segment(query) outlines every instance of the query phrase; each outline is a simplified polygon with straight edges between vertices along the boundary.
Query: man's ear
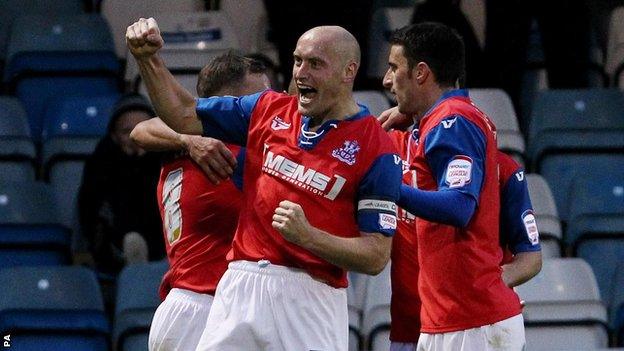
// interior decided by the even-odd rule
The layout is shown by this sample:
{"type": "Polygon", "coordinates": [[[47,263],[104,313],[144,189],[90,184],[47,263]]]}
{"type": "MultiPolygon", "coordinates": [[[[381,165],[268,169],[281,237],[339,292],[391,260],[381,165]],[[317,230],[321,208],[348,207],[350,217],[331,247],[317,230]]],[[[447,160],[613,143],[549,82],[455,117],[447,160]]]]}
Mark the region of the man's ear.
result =
{"type": "Polygon", "coordinates": [[[347,82],[352,82],[354,81],[357,74],[359,68],[359,64],[355,61],[351,61],[346,65],[345,70],[344,81],[347,82]]]}
{"type": "Polygon", "coordinates": [[[412,75],[413,74],[419,84],[423,84],[429,77],[432,73],[432,72],[429,66],[424,62],[419,62],[413,69],[412,75]]]}

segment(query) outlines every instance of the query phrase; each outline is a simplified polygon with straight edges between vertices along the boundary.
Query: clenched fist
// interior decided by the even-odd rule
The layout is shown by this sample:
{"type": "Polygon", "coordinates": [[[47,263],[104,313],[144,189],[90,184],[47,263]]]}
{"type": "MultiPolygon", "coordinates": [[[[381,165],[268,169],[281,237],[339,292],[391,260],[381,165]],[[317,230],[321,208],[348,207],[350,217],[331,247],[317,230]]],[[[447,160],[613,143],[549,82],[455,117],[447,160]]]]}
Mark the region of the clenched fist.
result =
{"type": "Polygon", "coordinates": [[[275,210],[272,220],[272,227],[278,231],[286,240],[300,246],[305,247],[313,234],[313,228],[309,223],[302,208],[299,204],[285,200],[280,202],[278,207],[275,210]]]}
{"type": "Polygon", "coordinates": [[[129,49],[133,56],[137,59],[146,58],[153,55],[162,47],[164,42],[160,33],[160,31],[156,22],[153,18],[146,19],[141,17],[138,21],[128,27],[126,33],[126,42],[129,49]]]}

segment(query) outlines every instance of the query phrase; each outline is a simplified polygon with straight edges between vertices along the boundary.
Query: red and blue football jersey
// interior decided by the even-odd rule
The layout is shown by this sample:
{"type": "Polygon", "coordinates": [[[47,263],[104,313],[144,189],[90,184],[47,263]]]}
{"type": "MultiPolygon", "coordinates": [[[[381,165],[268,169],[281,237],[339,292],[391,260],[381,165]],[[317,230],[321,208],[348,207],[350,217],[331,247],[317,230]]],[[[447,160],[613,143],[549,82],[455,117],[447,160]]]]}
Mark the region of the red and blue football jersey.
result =
{"type": "Polygon", "coordinates": [[[474,198],[478,204],[470,221],[465,228],[461,228],[416,218],[419,258],[419,292],[422,303],[421,313],[422,333],[442,333],[468,329],[498,322],[521,313],[520,302],[514,291],[506,286],[502,280],[500,264],[502,257],[502,251],[499,245],[499,223],[500,197],[498,175],[498,161],[494,126],[485,115],[472,104],[465,90],[454,90],[444,94],[436,104],[422,118],[419,125],[419,142],[414,161],[416,167],[418,188],[427,191],[459,191],[474,198]]]}
{"type": "Polygon", "coordinates": [[[499,170],[499,177],[501,196],[500,243],[504,251],[504,256],[501,265],[509,263],[513,260],[513,255],[522,252],[532,252],[541,251],[541,247],[539,241],[539,233],[533,209],[529,195],[524,170],[520,165],[509,156],[499,150],[498,154],[499,170]]]}
{"type": "MultiPolygon", "coordinates": [[[[415,216],[404,209],[399,208],[398,223],[397,230],[393,239],[391,258],[391,283],[392,287],[391,308],[391,323],[390,338],[393,342],[416,343],[420,334],[420,314],[421,304],[417,284],[419,272],[418,259],[418,249],[415,222],[415,216]]],[[[397,148],[402,159],[403,169],[403,183],[416,188],[416,172],[411,163],[416,151],[417,141],[416,132],[404,132],[395,130],[389,133],[397,148]]]]}
{"type": "Polygon", "coordinates": [[[228,260],[268,260],[272,263],[306,270],[310,275],[335,287],[347,287],[346,271],[304,249],[287,241],[271,225],[274,211],[282,200],[289,200],[301,205],[310,224],[320,229],[341,237],[357,237],[362,232],[375,232],[392,236],[397,225],[395,204],[398,198],[401,175],[401,161],[390,139],[367,109],[362,106],[360,112],[343,120],[328,120],[313,133],[308,128],[309,118],[298,113],[296,97],[270,91],[242,97],[215,97],[197,100],[197,112],[202,121],[205,135],[246,146],[247,150],[243,179],[244,199],[238,226],[231,251],[228,255],[228,260]]]}
{"type": "MultiPolygon", "coordinates": [[[[157,190],[158,203],[163,224],[163,231],[170,268],[163,278],[160,289],[160,295],[163,300],[172,288],[180,288],[199,293],[214,294],[218,282],[227,268],[226,255],[230,250],[242,202],[242,192],[235,186],[240,180],[242,164],[238,167],[232,179],[215,186],[208,179],[199,166],[188,157],[179,157],[163,164],[157,190]]],[[[243,162],[244,153],[239,146],[227,145],[234,155],[238,155],[239,162],[243,162]]]]}

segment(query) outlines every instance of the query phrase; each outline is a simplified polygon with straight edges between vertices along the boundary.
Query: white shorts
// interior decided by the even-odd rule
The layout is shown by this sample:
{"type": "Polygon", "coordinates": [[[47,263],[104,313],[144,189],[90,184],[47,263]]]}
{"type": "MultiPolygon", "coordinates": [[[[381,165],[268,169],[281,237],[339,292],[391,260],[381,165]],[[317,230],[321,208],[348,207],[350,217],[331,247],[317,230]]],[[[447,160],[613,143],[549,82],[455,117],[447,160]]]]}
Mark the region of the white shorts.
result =
{"type": "Polygon", "coordinates": [[[461,331],[437,334],[431,334],[421,333],[418,343],[417,351],[504,351],[520,351],[524,349],[525,345],[525,334],[522,313],[515,316],[493,324],[465,330],[461,331]]]}
{"type": "Polygon", "coordinates": [[[213,296],[206,294],[196,293],[190,290],[173,288],[168,294],[166,298],[160,305],[156,311],[152,321],[149,336],[149,351],[195,350],[202,333],[205,328],[206,323],[213,300],[213,296]]]}
{"type": "Polygon", "coordinates": [[[197,351],[239,351],[243,350],[266,351],[291,351],[296,350],[315,351],[348,351],[348,321],[346,289],[337,289],[315,280],[304,271],[271,264],[266,261],[255,262],[243,261],[230,262],[228,269],[218,284],[212,309],[204,332],[197,347],[197,351]]]}
{"type": "Polygon", "coordinates": [[[407,343],[395,342],[391,342],[390,349],[390,351],[417,351],[417,343],[407,343]]]}

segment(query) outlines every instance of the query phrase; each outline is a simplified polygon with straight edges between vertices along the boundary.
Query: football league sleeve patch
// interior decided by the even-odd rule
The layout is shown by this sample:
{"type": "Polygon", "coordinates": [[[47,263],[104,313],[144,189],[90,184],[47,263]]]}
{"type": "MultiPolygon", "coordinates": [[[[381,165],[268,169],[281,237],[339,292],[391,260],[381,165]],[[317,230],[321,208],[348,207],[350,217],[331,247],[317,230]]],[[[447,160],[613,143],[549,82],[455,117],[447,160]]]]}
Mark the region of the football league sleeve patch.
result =
{"type": "Polygon", "coordinates": [[[264,91],[255,94],[239,97],[228,96],[204,98],[198,98],[196,110],[198,116],[201,120],[203,128],[203,135],[241,146],[246,145],[249,126],[252,113],[254,108],[264,91]]]}
{"type": "Polygon", "coordinates": [[[504,240],[513,254],[524,252],[531,252],[540,251],[541,247],[539,241],[539,233],[528,190],[523,170],[519,170],[510,177],[501,194],[501,235],[507,236],[504,240]]]}
{"type": "Polygon", "coordinates": [[[425,142],[425,156],[438,185],[438,190],[455,190],[471,196],[478,201],[484,176],[486,147],[485,135],[479,127],[467,119],[459,115],[454,115],[444,119],[427,134],[425,142]]]}
{"type": "Polygon", "coordinates": [[[360,231],[372,233],[380,233],[386,236],[390,236],[394,235],[397,225],[397,202],[399,198],[400,185],[402,177],[401,160],[399,156],[394,154],[383,154],[372,165],[360,183],[358,191],[357,214],[357,220],[360,231]]]}

